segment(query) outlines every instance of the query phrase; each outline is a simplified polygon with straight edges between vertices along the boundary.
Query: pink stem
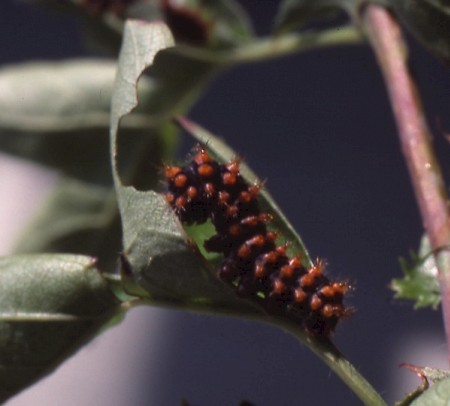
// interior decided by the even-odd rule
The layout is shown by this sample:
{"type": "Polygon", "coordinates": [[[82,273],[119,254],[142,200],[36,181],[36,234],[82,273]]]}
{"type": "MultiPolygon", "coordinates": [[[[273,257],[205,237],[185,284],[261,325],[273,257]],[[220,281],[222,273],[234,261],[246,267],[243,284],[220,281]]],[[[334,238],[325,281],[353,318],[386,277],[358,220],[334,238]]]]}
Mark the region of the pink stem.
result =
{"type": "MultiPolygon", "coordinates": [[[[397,124],[402,151],[406,161],[420,211],[424,227],[430,239],[433,249],[447,247],[450,243],[450,222],[448,197],[441,170],[432,145],[432,138],[425,119],[419,94],[407,64],[407,49],[398,24],[394,17],[384,8],[378,5],[372,4],[365,7],[362,16],[362,23],[380,65],[388,91],[395,119],[397,124]]],[[[447,339],[448,353],[450,354],[450,259],[449,250],[440,250],[436,255],[436,262],[438,266],[444,322],[447,339]]]]}

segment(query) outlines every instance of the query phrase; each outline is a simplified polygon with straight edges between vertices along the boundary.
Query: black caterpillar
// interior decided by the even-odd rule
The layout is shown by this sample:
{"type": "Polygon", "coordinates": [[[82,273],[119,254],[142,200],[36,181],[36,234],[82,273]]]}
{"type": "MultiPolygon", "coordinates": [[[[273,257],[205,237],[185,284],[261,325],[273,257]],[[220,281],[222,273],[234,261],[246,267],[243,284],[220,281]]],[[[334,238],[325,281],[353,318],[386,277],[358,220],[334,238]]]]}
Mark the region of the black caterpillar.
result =
{"type": "Polygon", "coordinates": [[[210,219],[216,230],[216,234],[204,243],[206,249],[211,252],[223,253],[224,258],[218,271],[219,278],[233,286],[240,297],[250,297],[258,301],[270,312],[288,310],[297,317],[308,331],[317,336],[329,336],[334,329],[339,319],[348,313],[343,304],[343,298],[348,288],[348,284],[344,282],[332,282],[323,274],[324,262],[318,261],[313,267],[305,268],[300,256],[287,257],[287,245],[276,246],[277,234],[267,229],[267,224],[272,218],[270,214],[261,212],[258,201],[259,185],[249,185],[240,174],[239,161],[234,160],[226,164],[220,164],[212,159],[203,146],[198,146],[193,161],[185,167],[165,166],[165,176],[168,180],[168,191],[165,197],[183,224],[203,223],[210,219]]]}

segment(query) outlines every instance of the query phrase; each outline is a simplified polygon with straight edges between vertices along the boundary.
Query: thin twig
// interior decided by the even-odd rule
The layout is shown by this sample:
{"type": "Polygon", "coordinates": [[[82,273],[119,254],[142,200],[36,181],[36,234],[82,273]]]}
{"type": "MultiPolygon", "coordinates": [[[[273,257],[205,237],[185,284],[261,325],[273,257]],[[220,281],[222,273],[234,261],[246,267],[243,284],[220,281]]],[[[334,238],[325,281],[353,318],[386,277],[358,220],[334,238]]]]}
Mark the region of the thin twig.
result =
{"type": "Polygon", "coordinates": [[[248,42],[230,50],[216,51],[183,45],[176,48],[176,52],[198,61],[226,66],[235,65],[245,63],[254,63],[308,51],[328,47],[350,45],[358,45],[364,42],[364,37],[358,28],[351,25],[338,26],[324,30],[299,33],[284,34],[277,37],[273,37],[258,39],[248,42]]]}
{"type": "Polygon", "coordinates": [[[450,222],[448,197],[441,171],[432,143],[432,137],[427,125],[419,95],[407,62],[407,49],[399,25],[393,16],[383,7],[373,4],[367,6],[363,12],[362,22],[377,58],[385,80],[398,129],[402,149],[408,168],[423,222],[424,227],[430,239],[432,248],[438,252],[435,256],[438,267],[444,320],[449,354],[450,354],[450,255],[449,250],[438,250],[450,243],[450,222]]]}

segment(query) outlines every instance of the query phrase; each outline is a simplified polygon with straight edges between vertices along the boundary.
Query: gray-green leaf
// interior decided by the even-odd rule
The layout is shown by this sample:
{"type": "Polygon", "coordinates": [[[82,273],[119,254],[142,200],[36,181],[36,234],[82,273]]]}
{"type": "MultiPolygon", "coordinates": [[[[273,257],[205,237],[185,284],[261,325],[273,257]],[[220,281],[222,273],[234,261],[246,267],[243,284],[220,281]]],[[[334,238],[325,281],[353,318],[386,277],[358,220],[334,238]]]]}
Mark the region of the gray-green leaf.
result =
{"type": "Polygon", "coordinates": [[[54,188],[31,222],[23,232],[15,249],[17,253],[61,252],[70,253],[82,253],[94,256],[99,259],[102,269],[112,270],[117,262],[117,254],[121,246],[120,224],[114,188],[93,184],[69,177],[63,177],[54,188]]]}
{"type": "Polygon", "coordinates": [[[112,181],[108,164],[108,132],[110,101],[116,66],[114,62],[97,60],[71,60],[64,62],[43,62],[9,66],[0,70],[0,150],[10,153],[61,169],[74,176],[104,183],[112,181]]]}
{"type": "Polygon", "coordinates": [[[450,378],[440,381],[432,386],[421,395],[421,396],[411,403],[411,406],[447,406],[450,402],[450,378]]]}
{"type": "MultiPolygon", "coordinates": [[[[140,191],[132,186],[125,186],[117,163],[120,159],[121,151],[118,147],[119,133],[119,122],[137,106],[136,88],[138,80],[144,70],[151,65],[158,51],[173,44],[171,36],[166,26],[160,23],[148,23],[140,21],[127,22],[119,64],[119,69],[113,97],[111,121],[111,142],[114,173],[120,213],[122,220],[124,251],[122,257],[122,273],[126,290],[133,294],[163,303],[188,305],[192,308],[203,307],[204,311],[219,308],[219,312],[236,306],[237,300],[202,264],[201,257],[187,242],[187,237],[177,219],[162,195],[151,191],[140,191]]],[[[254,311],[252,307],[239,304],[242,312],[254,311]]]]}
{"type": "MultiPolygon", "coordinates": [[[[16,250],[21,253],[52,252],[82,253],[97,257],[104,268],[110,270],[117,262],[117,253],[120,247],[120,225],[109,159],[109,113],[116,68],[116,62],[100,60],[72,60],[64,62],[16,65],[0,70],[0,149],[60,169],[64,175],[22,236],[16,250]]],[[[146,115],[140,114],[139,110],[122,122],[122,131],[125,138],[121,146],[122,167],[123,175],[128,181],[138,178],[136,182],[147,187],[154,187],[157,182],[157,169],[161,159],[158,144],[159,135],[152,127],[146,115]],[[142,156],[150,150],[155,153],[142,156]]],[[[141,106],[145,106],[146,94],[151,87],[144,77],[140,87],[141,106]]]]}
{"type": "Polygon", "coordinates": [[[280,6],[278,14],[275,21],[275,30],[277,33],[293,31],[302,27],[314,21],[332,18],[336,16],[342,10],[352,14],[357,6],[359,0],[285,0],[280,6]]]}
{"type": "Polygon", "coordinates": [[[94,258],[71,255],[25,255],[0,259],[0,397],[3,401],[42,376],[50,372],[69,355],[78,349],[119,311],[118,302],[109,289],[107,284],[96,267],[94,258]]]}
{"type": "MultiPolygon", "coordinates": [[[[0,69],[0,150],[59,169],[69,175],[91,183],[106,185],[112,185],[111,169],[109,163],[109,143],[108,134],[111,98],[117,64],[113,61],[89,59],[60,62],[36,62],[10,66],[0,69]]],[[[150,124],[145,115],[135,113],[123,123],[123,128],[130,133],[131,138],[140,131],[149,131],[150,124]]],[[[141,83],[143,106],[146,99],[144,95],[150,88],[150,84],[144,78],[141,83]]]]}

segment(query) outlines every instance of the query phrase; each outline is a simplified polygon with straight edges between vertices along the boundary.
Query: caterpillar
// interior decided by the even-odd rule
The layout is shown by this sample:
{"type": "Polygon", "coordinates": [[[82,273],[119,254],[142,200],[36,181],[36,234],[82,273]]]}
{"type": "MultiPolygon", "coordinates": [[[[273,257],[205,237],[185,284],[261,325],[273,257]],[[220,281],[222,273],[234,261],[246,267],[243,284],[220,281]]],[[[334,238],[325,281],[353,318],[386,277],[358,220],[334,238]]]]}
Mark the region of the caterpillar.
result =
{"type": "Polygon", "coordinates": [[[239,296],[256,300],[270,313],[287,311],[298,319],[308,332],[316,336],[327,337],[333,332],[339,319],[348,313],[343,304],[343,298],[349,287],[345,282],[331,281],[323,274],[324,262],[319,260],[313,266],[305,267],[300,255],[289,257],[287,253],[287,245],[276,245],[277,234],[266,227],[273,217],[269,213],[262,212],[257,197],[262,186],[248,184],[240,174],[240,161],[236,159],[222,165],[211,157],[203,146],[198,145],[192,161],[184,167],[174,166],[165,166],[164,173],[169,186],[165,197],[182,223],[187,225],[200,224],[210,219],[217,233],[203,243],[207,251],[223,254],[223,260],[217,272],[219,278],[233,287],[239,296]]]}

